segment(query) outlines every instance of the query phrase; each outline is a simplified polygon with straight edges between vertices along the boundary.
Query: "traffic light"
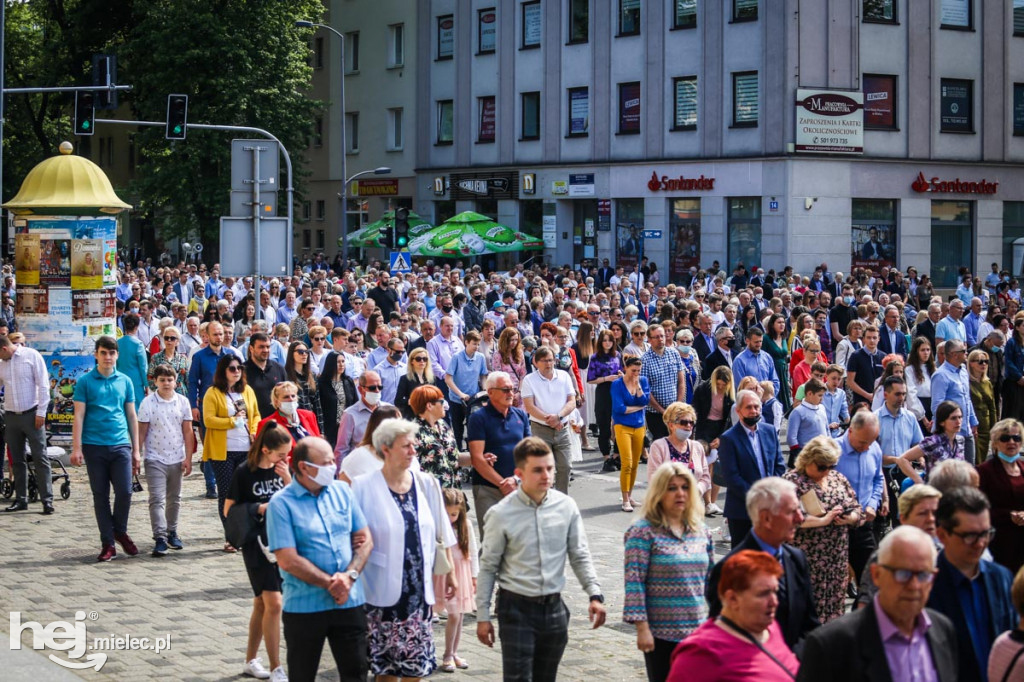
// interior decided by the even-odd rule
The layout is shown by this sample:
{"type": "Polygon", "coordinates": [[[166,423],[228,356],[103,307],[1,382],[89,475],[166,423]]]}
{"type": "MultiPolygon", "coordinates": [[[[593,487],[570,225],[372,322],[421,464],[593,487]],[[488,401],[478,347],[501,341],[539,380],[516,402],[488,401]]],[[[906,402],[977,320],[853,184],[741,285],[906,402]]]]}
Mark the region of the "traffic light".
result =
{"type": "Polygon", "coordinates": [[[395,245],[395,231],[393,225],[392,227],[383,229],[381,232],[381,240],[384,247],[388,249],[393,249],[395,245]]]}
{"type": "Polygon", "coordinates": [[[395,209],[395,241],[394,246],[398,249],[407,249],[409,242],[409,225],[408,221],[409,213],[409,209],[403,207],[395,209]]]}
{"type": "Polygon", "coordinates": [[[182,140],[186,139],[187,125],[188,95],[183,95],[173,94],[168,96],[167,107],[166,129],[165,138],[172,140],[182,140]]]}
{"type": "Polygon", "coordinates": [[[94,135],[95,121],[95,94],[90,91],[77,91],[75,100],[74,123],[75,135],[94,135]]]}

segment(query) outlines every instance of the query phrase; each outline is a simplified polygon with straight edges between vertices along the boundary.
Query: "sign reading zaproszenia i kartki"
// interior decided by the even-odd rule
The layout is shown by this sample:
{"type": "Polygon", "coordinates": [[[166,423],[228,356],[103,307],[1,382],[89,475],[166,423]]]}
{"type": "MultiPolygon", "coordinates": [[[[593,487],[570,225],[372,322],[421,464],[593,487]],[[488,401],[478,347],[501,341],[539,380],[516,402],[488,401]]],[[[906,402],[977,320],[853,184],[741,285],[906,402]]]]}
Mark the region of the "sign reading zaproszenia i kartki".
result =
{"type": "Polygon", "coordinates": [[[863,92],[825,90],[797,89],[795,151],[800,152],[858,154],[863,154],[863,92]]]}

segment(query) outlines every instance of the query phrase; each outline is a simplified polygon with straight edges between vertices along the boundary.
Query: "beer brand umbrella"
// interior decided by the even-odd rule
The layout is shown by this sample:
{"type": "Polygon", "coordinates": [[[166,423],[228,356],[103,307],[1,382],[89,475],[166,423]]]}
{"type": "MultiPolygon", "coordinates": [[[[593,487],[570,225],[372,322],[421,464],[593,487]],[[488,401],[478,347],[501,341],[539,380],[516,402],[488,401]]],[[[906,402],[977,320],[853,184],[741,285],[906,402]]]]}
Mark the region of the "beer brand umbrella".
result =
{"type": "Polygon", "coordinates": [[[542,250],[544,245],[542,240],[496,222],[485,216],[475,212],[467,211],[453,217],[441,225],[415,237],[410,241],[409,250],[413,255],[433,257],[462,257],[530,250],[542,250]]]}
{"type": "MultiPolygon", "coordinates": [[[[349,234],[349,246],[356,247],[370,248],[377,247],[384,247],[383,238],[385,231],[394,228],[394,210],[382,214],[381,218],[349,234]]],[[[410,210],[408,219],[410,236],[414,237],[432,229],[432,226],[415,213],[410,210]]],[[[343,246],[343,238],[339,238],[338,242],[339,246],[343,246]]]]}

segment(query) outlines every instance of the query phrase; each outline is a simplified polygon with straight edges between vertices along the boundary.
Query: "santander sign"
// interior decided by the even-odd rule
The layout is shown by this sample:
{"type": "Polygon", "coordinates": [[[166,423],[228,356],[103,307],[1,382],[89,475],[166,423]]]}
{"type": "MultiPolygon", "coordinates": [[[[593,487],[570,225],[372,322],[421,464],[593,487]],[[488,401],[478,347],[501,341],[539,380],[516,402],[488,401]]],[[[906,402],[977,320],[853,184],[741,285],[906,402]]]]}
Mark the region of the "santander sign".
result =
{"type": "Polygon", "coordinates": [[[984,178],[977,181],[963,181],[959,178],[951,179],[942,179],[936,176],[929,179],[924,178],[923,172],[919,172],[918,176],[911,186],[914,191],[921,193],[929,192],[942,193],[989,194],[996,194],[999,182],[989,182],[984,178]]]}

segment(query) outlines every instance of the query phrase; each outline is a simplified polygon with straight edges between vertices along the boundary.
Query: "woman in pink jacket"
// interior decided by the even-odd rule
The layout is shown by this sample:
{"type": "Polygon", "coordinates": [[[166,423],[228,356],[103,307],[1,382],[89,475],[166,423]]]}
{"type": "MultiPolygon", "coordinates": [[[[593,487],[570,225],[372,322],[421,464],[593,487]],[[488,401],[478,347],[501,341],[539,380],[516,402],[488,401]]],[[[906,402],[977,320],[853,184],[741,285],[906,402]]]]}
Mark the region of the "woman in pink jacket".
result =
{"type": "Polygon", "coordinates": [[[703,446],[692,437],[696,421],[696,413],[693,407],[686,403],[678,401],[670,404],[662,414],[669,433],[668,437],[655,440],[650,447],[647,470],[649,483],[658,467],[669,461],[678,462],[686,466],[693,474],[697,481],[701,498],[711,485],[711,478],[703,446]]]}

